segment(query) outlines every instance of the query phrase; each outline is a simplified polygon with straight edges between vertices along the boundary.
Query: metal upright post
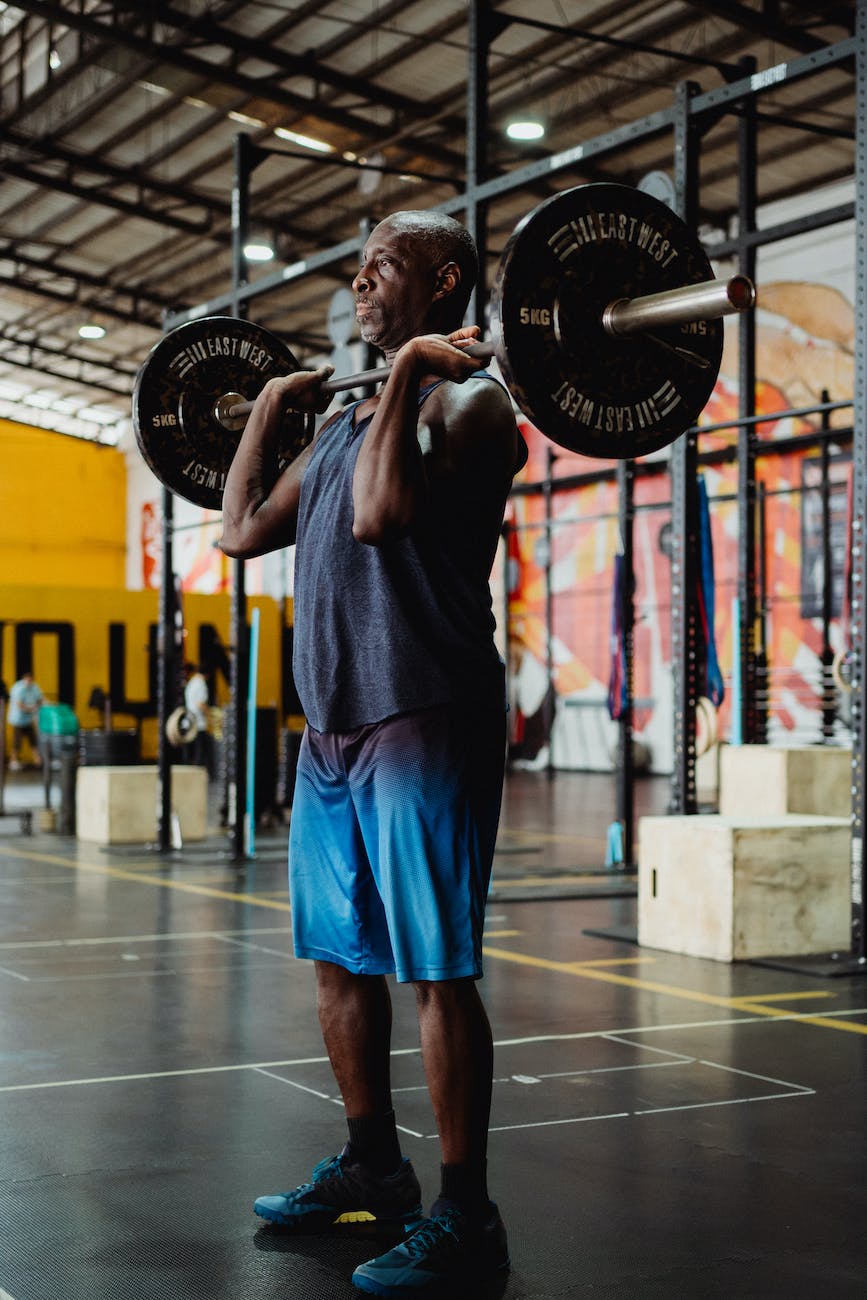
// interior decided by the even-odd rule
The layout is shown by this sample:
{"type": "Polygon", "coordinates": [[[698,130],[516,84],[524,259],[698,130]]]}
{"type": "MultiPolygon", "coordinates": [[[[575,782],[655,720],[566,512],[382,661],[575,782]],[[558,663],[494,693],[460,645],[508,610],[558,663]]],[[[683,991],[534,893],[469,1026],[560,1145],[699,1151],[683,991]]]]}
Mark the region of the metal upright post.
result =
{"type": "MultiPolygon", "coordinates": [[[[740,704],[740,732],[743,743],[765,743],[767,711],[758,707],[757,636],[759,615],[756,596],[756,551],[757,463],[758,439],[754,423],[738,427],[738,604],[741,620],[735,639],[735,653],[739,656],[740,704]]],[[[756,187],[757,161],[755,96],[747,96],[742,102],[738,122],[739,196],[738,219],[739,271],[755,280],[756,248],[750,237],[756,227],[756,187]]],[[[739,321],[739,414],[743,419],[755,415],[756,368],[755,363],[755,312],[742,312],[739,321]]],[[[739,61],[746,76],[755,72],[756,60],[750,56],[739,61]]]]}
{"type": "MultiPolygon", "coordinates": [[[[699,691],[697,674],[699,622],[697,590],[699,540],[698,465],[697,433],[689,430],[674,443],[671,456],[673,537],[671,611],[674,702],[674,759],[670,808],[671,813],[692,814],[697,812],[696,775],[696,707],[699,691]]],[[[698,131],[689,111],[689,100],[699,89],[692,82],[678,84],[675,99],[675,184],[679,214],[693,230],[697,227],[698,193],[698,131]]]]}
{"type": "MultiPolygon", "coordinates": [[[[244,560],[233,560],[233,578],[230,639],[232,651],[231,706],[231,742],[227,767],[229,778],[229,816],[231,827],[232,856],[235,863],[243,862],[245,855],[244,813],[246,803],[247,688],[248,676],[247,610],[244,560]]],[[[244,253],[249,221],[249,178],[255,163],[254,149],[248,135],[240,133],[234,139],[234,177],[232,195],[232,288],[235,295],[232,314],[237,317],[246,316],[246,305],[238,296],[238,290],[247,282],[247,266],[244,253]]]]}
{"type": "Polygon", "coordinates": [[[157,811],[157,844],[160,852],[167,852],[171,846],[171,814],[172,800],[171,777],[171,759],[166,729],[168,717],[175,706],[174,687],[177,680],[177,670],[174,628],[173,519],[173,494],[165,486],[162,490],[162,566],[159,601],[157,703],[157,756],[159,799],[157,811]]]}
{"type": "Polygon", "coordinates": [[[633,729],[634,641],[634,563],[633,542],[635,465],[633,460],[620,460],[617,466],[619,528],[624,568],[622,590],[621,621],[625,664],[624,679],[625,702],[619,719],[617,791],[617,817],[623,828],[623,867],[628,868],[633,865],[634,785],[633,729]]]}
{"type": "Polygon", "coordinates": [[[755,650],[755,674],[757,689],[755,708],[758,736],[766,738],[770,698],[770,668],[768,652],[768,637],[767,622],[769,609],[768,600],[767,557],[767,494],[764,482],[756,481],[756,600],[757,628],[755,650]]]}
{"type": "Polygon", "coordinates": [[[543,705],[545,723],[548,729],[548,735],[546,771],[549,778],[553,777],[553,726],[556,715],[554,665],[553,608],[553,469],[555,458],[553,448],[549,445],[546,450],[546,474],[544,486],[545,527],[543,549],[545,580],[546,675],[546,693],[543,705]]]}
{"type": "MultiPolygon", "coordinates": [[[[822,644],[821,653],[822,677],[822,742],[827,744],[833,741],[836,719],[836,692],[831,672],[834,654],[830,639],[830,631],[833,612],[833,590],[834,582],[831,537],[831,459],[828,435],[830,428],[830,412],[826,410],[822,412],[821,424],[824,435],[821,445],[821,482],[820,487],[821,503],[822,580],[822,644]]],[[[830,394],[825,389],[822,394],[823,405],[830,403],[830,394]]]]}
{"type": "Polygon", "coordinates": [[[855,368],[853,447],[852,620],[853,689],[852,694],[852,828],[850,869],[851,891],[851,955],[856,969],[867,970],[867,931],[865,927],[865,819],[864,768],[867,749],[867,711],[864,706],[864,669],[867,628],[865,529],[867,518],[867,379],[864,362],[867,357],[867,0],[857,0],[856,35],[856,255],[855,259],[856,333],[854,354],[859,361],[855,368]]]}
{"type": "Polygon", "coordinates": [[[485,329],[484,304],[487,300],[486,285],[487,239],[487,204],[478,202],[475,189],[487,178],[489,121],[488,107],[489,91],[489,53],[492,25],[490,0],[471,0],[468,12],[468,83],[466,103],[466,200],[465,223],[475,241],[479,258],[479,279],[468,306],[467,320],[485,329]]]}

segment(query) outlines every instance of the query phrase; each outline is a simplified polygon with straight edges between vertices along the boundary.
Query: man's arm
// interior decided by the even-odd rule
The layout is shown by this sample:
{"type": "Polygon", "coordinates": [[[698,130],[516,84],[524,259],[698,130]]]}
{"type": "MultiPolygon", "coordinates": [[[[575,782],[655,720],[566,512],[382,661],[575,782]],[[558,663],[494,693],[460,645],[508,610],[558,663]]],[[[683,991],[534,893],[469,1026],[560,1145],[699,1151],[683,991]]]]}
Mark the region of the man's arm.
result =
{"type": "MultiPolygon", "coordinates": [[[[418,391],[422,380],[430,376],[441,377],[461,385],[478,367],[478,362],[464,353],[456,344],[473,342],[478,330],[472,326],[448,336],[426,335],[411,339],[396,354],[378,405],[358,455],[353,481],[353,534],[357,541],[377,546],[408,531],[428,500],[428,481],[418,438],[418,391]]],[[[432,403],[436,409],[442,409],[442,401],[432,403]]]]}
{"type": "Polygon", "coordinates": [[[321,392],[321,383],[333,373],[333,367],[325,366],[315,371],[301,372],[269,380],[255,401],[228,473],[223,498],[223,530],[219,544],[224,553],[232,557],[248,558],[285,547],[294,541],[302,477],[312,451],[312,443],[280,474],[278,460],[279,436],[284,410],[324,411],[332,397],[321,392]]]}

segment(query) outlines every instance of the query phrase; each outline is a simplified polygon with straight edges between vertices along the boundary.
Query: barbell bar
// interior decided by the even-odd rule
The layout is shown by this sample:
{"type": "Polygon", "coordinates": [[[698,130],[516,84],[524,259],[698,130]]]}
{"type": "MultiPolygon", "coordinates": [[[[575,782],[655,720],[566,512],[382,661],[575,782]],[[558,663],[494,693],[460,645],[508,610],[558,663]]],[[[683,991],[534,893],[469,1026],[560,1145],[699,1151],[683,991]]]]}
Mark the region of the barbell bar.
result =
{"type": "MultiPolygon", "coordinates": [[[[623,337],[661,327],[720,318],[749,308],[755,303],[755,289],[752,281],[744,275],[737,275],[726,281],[716,280],[631,299],[617,298],[604,309],[601,320],[603,329],[611,336],[623,337]]],[[[383,366],[324,381],[321,386],[324,393],[335,394],[384,382],[390,374],[391,367],[383,366]]],[[[237,426],[233,423],[252,412],[255,399],[228,403],[223,396],[215,406],[215,417],[229,430],[237,426]]],[[[491,361],[496,355],[496,348],[491,341],[480,341],[461,349],[466,355],[484,361],[491,361]]],[[[700,358],[700,365],[707,366],[706,359],[700,358]]]]}
{"type": "MultiPolygon", "coordinates": [[[[571,451],[606,459],[632,459],[665,447],[696,422],[713,391],[722,358],[723,317],[753,307],[756,289],[746,276],[717,281],[699,239],[669,207],[644,192],[619,184],[599,183],[575,187],[547,199],[521,220],[503,250],[490,299],[490,341],[471,344],[467,351],[483,362],[496,355],[503,380],[517,406],[550,440],[571,451]]],[[[140,451],[157,478],[178,495],[219,511],[228,470],[254,399],[270,378],[302,368],[282,339],[249,321],[227,317],[202,317],[167,333],[151,352],[137,375],[133,396],[133,424],[140,451]]],[[[284,468],[311,441],[313,418],[287,411],[280,431],[279,465],[284,468]]],[[[388,366],[328,380],[324,391],[336,393],[379,383],[388,377],[388,366]]]]}

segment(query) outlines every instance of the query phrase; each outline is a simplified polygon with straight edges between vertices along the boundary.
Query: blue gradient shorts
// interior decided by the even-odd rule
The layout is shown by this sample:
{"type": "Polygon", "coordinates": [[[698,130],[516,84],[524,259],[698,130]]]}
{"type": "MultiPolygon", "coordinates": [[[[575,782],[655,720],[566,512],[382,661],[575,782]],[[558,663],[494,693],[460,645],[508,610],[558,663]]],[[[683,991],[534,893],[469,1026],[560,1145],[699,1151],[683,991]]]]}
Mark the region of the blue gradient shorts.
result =
{"type": "Polygon", "coordinates": [[[296,956],[333,962],[357,974],[396,974],[399,981],[480,978],[483,920],[502,795],[505,745],[505,716],[497,712],[474,713],[446,706],[404,714],[345,733],[320,733],[307,728],[300,747],[289,837],[289,875],[296,956]]]}

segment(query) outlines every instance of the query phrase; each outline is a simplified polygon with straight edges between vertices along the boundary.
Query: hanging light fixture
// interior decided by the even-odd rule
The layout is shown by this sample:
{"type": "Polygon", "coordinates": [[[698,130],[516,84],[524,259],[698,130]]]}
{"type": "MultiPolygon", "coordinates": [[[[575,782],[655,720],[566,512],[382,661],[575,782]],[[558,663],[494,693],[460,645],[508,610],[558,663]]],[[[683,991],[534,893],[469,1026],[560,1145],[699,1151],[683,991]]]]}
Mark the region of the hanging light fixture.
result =
{"type": "Polygon", "coordinates": [[[510,122],[506,128],[506,133],[509,138],[518,141],[534,141],[542,138],[545,134],[545,126],[537,120],[531,119],[523,119],[510,122]]]}

